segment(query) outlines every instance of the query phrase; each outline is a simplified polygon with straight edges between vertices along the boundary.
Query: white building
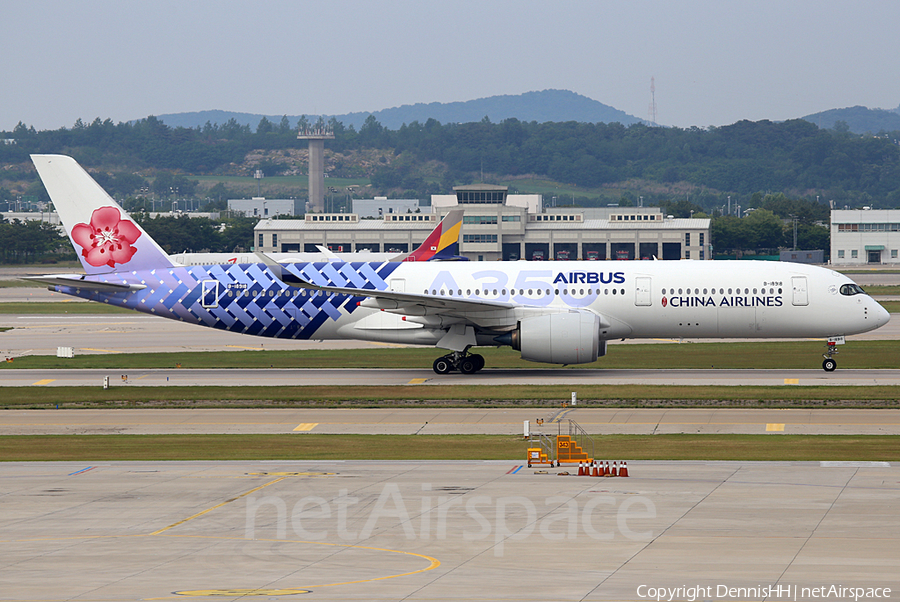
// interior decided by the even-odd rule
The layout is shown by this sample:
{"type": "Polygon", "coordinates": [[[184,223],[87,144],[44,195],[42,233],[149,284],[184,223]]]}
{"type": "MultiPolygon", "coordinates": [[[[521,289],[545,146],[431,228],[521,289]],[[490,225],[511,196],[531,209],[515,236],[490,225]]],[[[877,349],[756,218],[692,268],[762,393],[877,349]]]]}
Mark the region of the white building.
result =
{"type": "Polygon", "coordinates": [[[317,245],[324,245],[336,251],[406,252],[418,246],[446,213],[458,206],[465,209],[460,238],[460,253],[472,260],[527,260],[680,259],[711,259],[709,251],[709,219],[669,219],[656,208],[618,208],[606,210],[558,208],[542,213],[542,195],[508,195],[506,186],[480,185],[454,187],[455,195],[433,195],[431,213],[384,213],[381,220],[360,220],[357,214],[306,214],[303,220],[265,220],[256,225],[256,248],[265,252],[315,252],[317,245]]]}
{"type": "Polygon", "coordinates": [[[831,264],[838,265],[893,264],[900,263],[898,252],[900,248],[900,210],[864,210],[832,210],[831,215],[831,264]]]}
{"type": "Polygon", "coordinates": [[[418,213],[425,211],[431,212],[429,207],[423,208],[418,199],[389,199],[386,197],[376,197],[373,199],[352,199],[352,205],[353,213],[357,214],[361,219],[372,218],[381,218],[386,215],[395,214],[418,213]]]}
{"type": "Polygon", "coordinates": [[[248,217],[255,217],[266,218],[278,215],[284,215],[293,216],[299,214],[296,210],[297,202],[295,199],[267,199],[263,197],[254,197],[250,199],[231,199],[227,200],[228,210],[242,213],[248,217]]]}

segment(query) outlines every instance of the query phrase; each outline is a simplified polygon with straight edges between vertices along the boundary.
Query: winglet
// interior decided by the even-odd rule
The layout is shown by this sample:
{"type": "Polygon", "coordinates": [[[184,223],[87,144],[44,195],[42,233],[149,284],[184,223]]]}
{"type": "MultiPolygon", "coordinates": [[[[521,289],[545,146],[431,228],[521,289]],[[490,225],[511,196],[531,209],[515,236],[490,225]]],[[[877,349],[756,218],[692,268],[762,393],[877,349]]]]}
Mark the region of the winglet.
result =
{"type": "Polygon", "coordinates": [[[32,160],[87,274],[94,274],[173,267],[173,262],[157,243],[116,203],[73,158],[61,155],[31,155],[32,160]]]}
{"type": "Polygon", "coordinates": [[[395,257],[391,261],[421,261],[444,260],[456,260],[461,259],[459,255],[459,240],[464,210],[458,208],[450,211],[420,246],[410,253],[395,257]]]}

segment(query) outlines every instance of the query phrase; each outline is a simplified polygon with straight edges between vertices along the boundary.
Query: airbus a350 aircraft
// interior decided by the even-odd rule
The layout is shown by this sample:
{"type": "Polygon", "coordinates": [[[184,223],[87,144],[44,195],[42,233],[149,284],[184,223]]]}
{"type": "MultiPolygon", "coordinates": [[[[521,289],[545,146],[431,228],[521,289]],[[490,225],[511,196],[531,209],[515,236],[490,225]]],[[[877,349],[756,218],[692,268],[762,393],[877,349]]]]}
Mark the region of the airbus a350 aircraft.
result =
{"type": "MultiPolygon", "coordinates": [[[[266,254],[268,257],[279,263],[349,262],[370,262],[433,261],[465,261],[469,259],[459,255],[459,237],[464,210],[460,209],[452,209],[436,226],[422,244],[411,252],[398,254],[363,251],[353,252],[333,252],[319,245],[319,253],[299,252],[266,254]]],[[[186,266],[223,264],[254,263],[259,261],[259,257],[252,253],[185,253],[169,256],[175,263],[186,266]]]]}
{"type": "MultiPolygon", "coordinates": [[[[849,278],[829,269],[793,263],[688,261],[582,262],[328,262],[280,264],[259,253],[259,262],[202,266],[178,266],[70,156],[34,154],[33,161],[83,264],[84,274],[31,277],[62,293],[232,332],[289,339],[353,339],[434,346],[450,352],[434,360],[434,371],[473,373],[485,366],[483,356],[469,353],[472,347],[511,345],[526,360],[555,364],[588,364],[606,353],[608,340],[622,338],[836,338],[873,330],[888,322],[889,314],[849,278]]],[[[829,371],[836,368],[831,345],[822,366],[829,371]]]]}

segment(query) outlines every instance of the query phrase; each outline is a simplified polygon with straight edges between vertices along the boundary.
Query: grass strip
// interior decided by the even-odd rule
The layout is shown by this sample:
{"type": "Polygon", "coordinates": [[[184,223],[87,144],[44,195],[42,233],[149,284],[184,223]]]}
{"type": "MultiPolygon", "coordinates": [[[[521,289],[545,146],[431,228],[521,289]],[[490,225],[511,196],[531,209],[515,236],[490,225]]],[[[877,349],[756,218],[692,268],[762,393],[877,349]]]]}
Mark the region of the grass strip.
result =
{"type": "Polygon", "coordinates": [[[827,408],[900,408],[900,386],[770,386],[559,385],[547,386],[520,385],[492,386],[465,384],[450,386],[342,386],[272,387],[137,387],[118,385],[113,381],[112,388],[92,387],[5,387],[0,405],[1,409],[158,408],[320,408],[343,407],[520,407],[555,408],[570,400],[573,389],[578,393],[579,403],[586,407],[646,407],[827,408]]]}
{"type": "Polygon", "coordinates": [[[900,295],[900,285],[866,285],[862,288],[870,295],[876,296],[887,295],[900,295]]]}
{"type": "MultiPolygon", "coordinates": [[[[526,443],[517,435],[339,435],[291,434],[287,435],[84,435],[0,436],[0,461],[73,461],[90,462],[113,461],[259,460],[506,460],[522,463],[526,454],[526,443]]],[[[841,435],[594,435],[594,448],[597,459],[661,460],[804,461],[900,461],[900,437],[881,435],[857,436],[841,435]]]]}
{"type": "Polygon", "coordinates": [[[119,314],[138,314],[135,311],[100,303],[95,303],[78,300],[62,300],[53,302],[0,302],[0,314],[27,315],[96,315],[119,314]]]}
{"type": "MultiPolygon", "coordinates": [[[[70,359],[48,356],[25,356],[0,364],[0,370],[16,368],[27,369],[88,368],[92,369],[135,370],[158,368],[207,368],[410,368],[431,369],[433,361],[442,353],[439,349],[411,348],[385,348],[244,351],[80,355],[70,359]]],[[[567,369],[713,369],[819,369],[821,365],[824,341],[806,341],[730,343],[688,343],[616,344],[611,346],[608,354],[594,363],[567,367],[567,369]]],[[[840,368],[897,368],[900,364],[900,340],[874,340],[870,341],[854,341],[838,349],[843,352],[837,358],[840,368]]],[[[507,347],[477,349],[485,358],[487,368],[511,368],[542,369],[548,366],[522,360],[519,353],[507,347]]],[[[260,339],[247,337],[249,345],[260,339]]]]}
{"type": "MultiPolygon", "coordinates": [[[[880,305],[886,309],[889,313],[894,314],[900,313],[900,301],[879,301],[880,305]]],[[[897,319],[896,317],[891,319],[897,319]]]]}

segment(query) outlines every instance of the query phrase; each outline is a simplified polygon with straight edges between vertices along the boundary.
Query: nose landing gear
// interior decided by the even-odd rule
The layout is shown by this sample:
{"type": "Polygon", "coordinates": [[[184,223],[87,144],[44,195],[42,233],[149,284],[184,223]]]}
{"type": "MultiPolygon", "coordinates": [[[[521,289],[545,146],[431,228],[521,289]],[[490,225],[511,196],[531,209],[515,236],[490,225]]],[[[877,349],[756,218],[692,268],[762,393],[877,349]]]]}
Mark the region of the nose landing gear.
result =
{"type": "Polygon", "coordinates": [[[826,352],[823,354],[824,360],[822,364],[823,369],[827,372],[831,372],[835,370],[837,366],[836,362],[833,358],[833,356],[839,353],[836,347],[837,343],[834,341],[828,341],[826,345],[826,352]]]}
{"type": "Polygon", "coordinates": [[[485,363],[483,356],[476,354],[468,354],[464,352],[453,352],[435,360],[433,364],[433,369],[436,374],[446,374],[454,370],[457,370],[464,374],[472,374],[479,371],[484,367],[485,363]]]}

